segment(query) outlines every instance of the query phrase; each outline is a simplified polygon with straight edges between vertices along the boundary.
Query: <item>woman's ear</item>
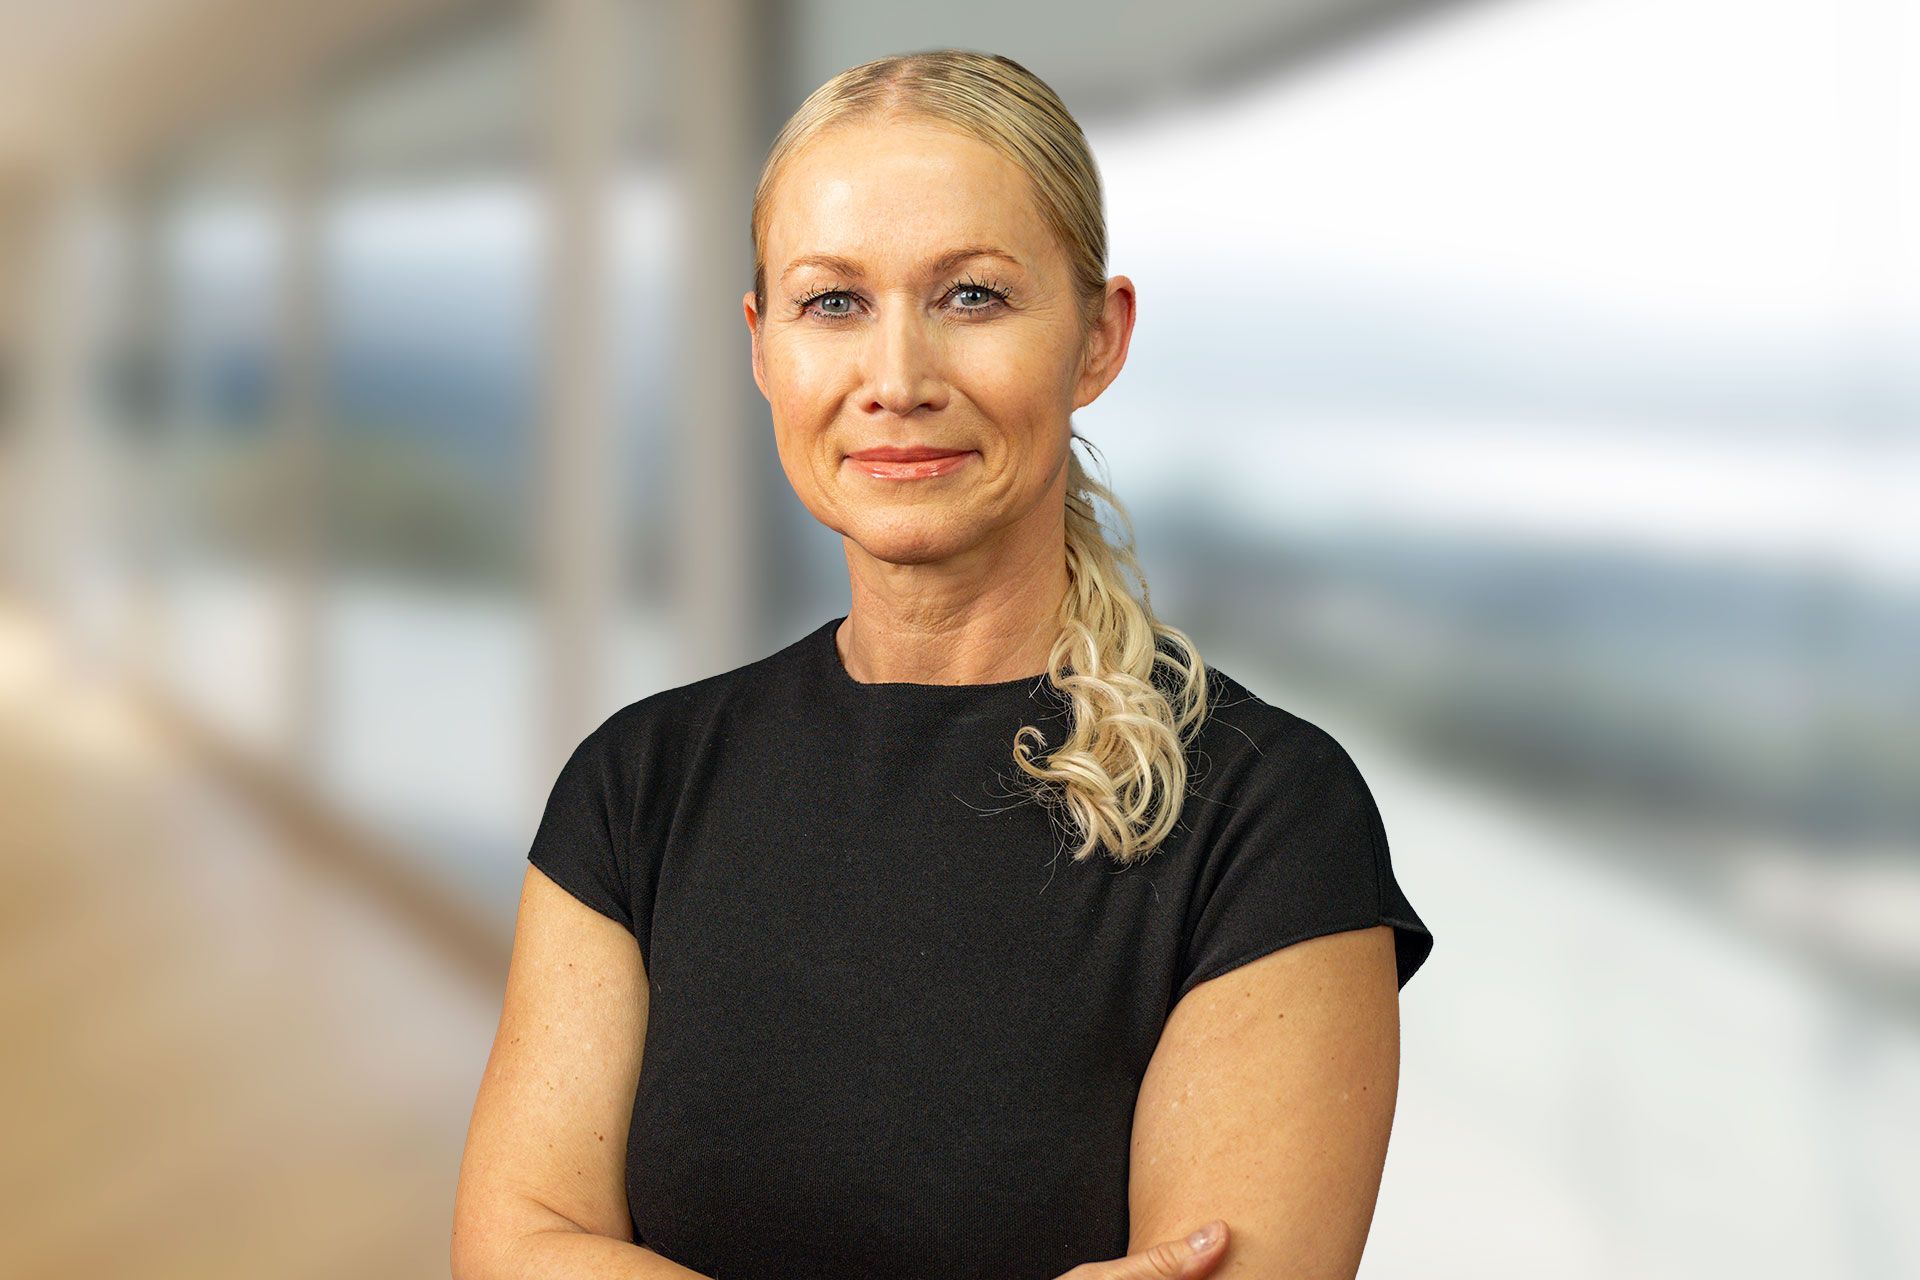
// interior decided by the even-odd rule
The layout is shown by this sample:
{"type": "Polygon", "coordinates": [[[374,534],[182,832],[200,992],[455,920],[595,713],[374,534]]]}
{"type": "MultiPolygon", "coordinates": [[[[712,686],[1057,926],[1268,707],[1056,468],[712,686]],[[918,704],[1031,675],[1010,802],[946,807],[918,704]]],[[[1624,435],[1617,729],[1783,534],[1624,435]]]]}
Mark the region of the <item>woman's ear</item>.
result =
{"type": "Polygon", "coordinates": [[[743,311],[750,338],[750,357],[753,376],[764,398],[770,399],[765,380],[757,310],[754,292],[748,290],[743,297],[743,311]]]}
{"type": "Polygon", "coordinates": [[[1082,348],[1081,371],[1076,383],[1073,408],[1080,408],[1096,399],[1118,374],[1125,361],[1135,320],[1136,299],[1134,286],[1127,276],[1113,276],[1107,283],[1101,310],[1090,327],[1082,348]]]}

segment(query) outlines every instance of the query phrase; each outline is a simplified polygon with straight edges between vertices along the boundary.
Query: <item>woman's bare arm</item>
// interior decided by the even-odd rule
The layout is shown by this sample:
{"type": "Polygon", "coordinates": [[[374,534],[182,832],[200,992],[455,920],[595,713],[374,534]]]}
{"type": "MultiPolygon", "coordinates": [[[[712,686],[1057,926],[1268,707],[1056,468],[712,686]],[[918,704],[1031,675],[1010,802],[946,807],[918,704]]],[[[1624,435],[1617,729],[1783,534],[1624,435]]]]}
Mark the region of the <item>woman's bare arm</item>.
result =
{"type": "Polygon", "coordinates": [[[637,942],[623,926],[581,902],[531,865],[523,883],[501,1019],[474,1106],[456,1192],[451,1257],[453,1280],[685,1280],[698,1274],[634,1243],[624,1184],[627,1136],[646,1027],[649,988],[637,942]]]}
{"type": "Polygon", "coordinates": [[[1283,1275],[1308,1280],[1351,1280],[1358,1270],[1380,1187],[1399,1085],[1399,1019],[1393,929],[1377,925],[1298,942],[1196,985],[1170,1015],[1140,1088],[1134,1123],[1129,1187],[1132,1233],[1130,1243],[1167,1238],[1182,1224],[1213,1214],[1230,1224],[1232,1245],[1217,1280],[1283,1275]]]}

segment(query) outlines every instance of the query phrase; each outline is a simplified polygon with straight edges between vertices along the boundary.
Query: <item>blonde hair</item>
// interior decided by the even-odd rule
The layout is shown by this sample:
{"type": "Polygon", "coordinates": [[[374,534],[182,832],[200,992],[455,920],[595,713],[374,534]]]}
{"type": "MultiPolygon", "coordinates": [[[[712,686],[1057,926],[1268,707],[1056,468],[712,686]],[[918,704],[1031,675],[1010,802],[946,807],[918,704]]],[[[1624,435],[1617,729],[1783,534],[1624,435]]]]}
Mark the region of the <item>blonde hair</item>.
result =
{"type": "MultiPolygon", "coordinates": [[[[1039,729],[1027,724],[1015,734],[1013,755],[1033,798],[1066,817],[1080,840],[1072,859],[1080,862],[1102,846],[1122,866],[1145,859],[1172,833],[1182,808],[1188,777],[1186,748],[1208,709],[1208,671],[1187,634],[1155,617],[1134,548],[1131,520],[1110,489],[1091,477],[1070,446],[1065,521],[1068,590],[1061,603],[1058,631],[1048,662],[1048,680],[1069,702],[1072,725],[1064,741],[1036,763],[1029,741],[1047,745],[1039,729]],[[1094,505],[1097,499],[1112,508],[1124,528],[1119,541],[1110,543],[1094,505]]],[[[810,94],[776,135],[755,191],[751,226],[756,307],[765,314],[766,267],[763,252],[772,191],[785,164],[801,147],[834,126],[869,118],[936,121],[993,146],[1027,173],[1037,208],[1067,254],[1084,337],[1105,305],[1107,243],[1100,178],[1082,129],[1050,87],[1017,62],[999,55],[955,48],[882,57],[842,71],[810,94]]],[[[1070,428],[1071,441],[1092,443],[1070,428]]]]}

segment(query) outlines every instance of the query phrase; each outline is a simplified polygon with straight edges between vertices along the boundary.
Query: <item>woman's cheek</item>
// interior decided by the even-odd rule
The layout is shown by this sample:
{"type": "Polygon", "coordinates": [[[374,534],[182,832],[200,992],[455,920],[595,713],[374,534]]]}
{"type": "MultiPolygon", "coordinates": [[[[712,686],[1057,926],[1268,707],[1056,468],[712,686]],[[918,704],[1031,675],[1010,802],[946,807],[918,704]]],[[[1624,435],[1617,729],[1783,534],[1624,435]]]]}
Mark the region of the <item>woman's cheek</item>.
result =
{"type": "Polygon", "coordinates": [[[1009,325],[997,329],[969,353],[969,366],[1003,401],[1022,402],[1045,397],[1060,382],[1064,363],[1052,336],[1009,325]]]}

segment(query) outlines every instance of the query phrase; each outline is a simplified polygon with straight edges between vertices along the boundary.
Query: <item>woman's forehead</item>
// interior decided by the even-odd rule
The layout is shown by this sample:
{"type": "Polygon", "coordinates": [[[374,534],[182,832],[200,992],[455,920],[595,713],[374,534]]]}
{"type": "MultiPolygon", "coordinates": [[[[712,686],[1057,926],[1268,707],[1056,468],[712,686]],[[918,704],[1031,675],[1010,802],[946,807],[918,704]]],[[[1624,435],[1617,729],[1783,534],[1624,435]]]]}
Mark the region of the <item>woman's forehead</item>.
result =
{"type": "Polygon", "coordinates": [[[988,145],[944,131],[916,131],[911,138],[879,128],[882,139],[826,137],[795,156],[773,192],[765,246],[769,265],[779,272],[802,260],[844,272],[852,263],[867,269],[932,270],[963,248],[987,248],[1004,254],[1013,261],[996,260],[1001,267],[1031,269],[1044,250],[1045,232],[1024,173],[988,145]]]}

